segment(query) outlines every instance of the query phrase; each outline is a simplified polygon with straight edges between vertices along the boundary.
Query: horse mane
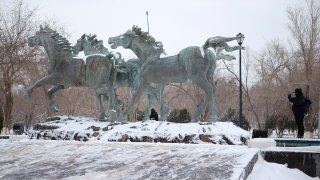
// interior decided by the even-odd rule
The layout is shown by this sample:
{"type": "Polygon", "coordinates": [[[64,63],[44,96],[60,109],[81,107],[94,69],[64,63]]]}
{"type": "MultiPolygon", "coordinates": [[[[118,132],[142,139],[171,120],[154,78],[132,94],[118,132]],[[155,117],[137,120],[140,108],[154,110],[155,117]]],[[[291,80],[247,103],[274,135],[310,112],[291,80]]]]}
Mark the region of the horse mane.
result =
{"type": "Polygon", "coordinates": [[[91,46],[95,46],[98,42],[98,39],[96,37],[98,36],[94,34],[95,35],[88,34],[90,35],[85,34],[82,36],[85,36],[88,41],[89,43],[90,41],[91,46]]]}
{"type": "Polygon", "coordinates": [[[93,35],[89,34],[90,35],[86,35],[87,39],[90,43],[92,47],[98,50],[100,50],[104,48],[107,50],[108,50],[103,44],[103,40],[99,40],[97,39],[97,35],[93,35]]]}
{"type": "Polygon", "coordinates": [[[41,28],[40,31],[41,32],[49,34],[50,38],[54,40],[60,48],[64,51],[70,52],[71,54],[72,50],[72,49],[70,45],[71,45],[69,41],[64,37],[58,33],[47,26],[45,28],[41,28]]]}
{"type": "Polygon", "coordinates": [[[161,41],[156,41],[156,39],[150,35],[149,34],[148,32],[145,32],[141,30],[142,29],[137,26],[135,24],[132,28],[131,32],[135,35],[136,35],[142,38],[146,42],[153,46],[160,54],[166,54],[164,48],[163,50],[163,45],[161,41]]]}

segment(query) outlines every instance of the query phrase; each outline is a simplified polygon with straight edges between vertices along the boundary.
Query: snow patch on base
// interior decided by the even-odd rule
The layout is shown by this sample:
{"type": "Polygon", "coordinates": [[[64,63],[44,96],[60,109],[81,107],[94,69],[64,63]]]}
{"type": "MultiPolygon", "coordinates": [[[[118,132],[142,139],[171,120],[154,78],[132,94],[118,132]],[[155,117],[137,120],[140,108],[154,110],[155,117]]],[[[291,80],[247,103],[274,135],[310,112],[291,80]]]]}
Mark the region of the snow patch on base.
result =
{"type": "Polygon", "coordinates": [[[101,122],[91,118],[66,116],[59,116],[60,119],[38,124],[38,129],[27,131],[32,138],[49,139],[83,140],[85,141],[89,140],[112,141],[129,141],[131,140],[141,142],[141,141],[148,142],[169,142],[192,143],[204,143],[225,144],[244,145],[250,137],[250,133],[236,126],[230,122],[202,123],[177,123],[149,120],[142,122],[115,123],[111,124],[108,122],[101,122]],[[53,127],[56,129],[45,129],[53,127]]]}

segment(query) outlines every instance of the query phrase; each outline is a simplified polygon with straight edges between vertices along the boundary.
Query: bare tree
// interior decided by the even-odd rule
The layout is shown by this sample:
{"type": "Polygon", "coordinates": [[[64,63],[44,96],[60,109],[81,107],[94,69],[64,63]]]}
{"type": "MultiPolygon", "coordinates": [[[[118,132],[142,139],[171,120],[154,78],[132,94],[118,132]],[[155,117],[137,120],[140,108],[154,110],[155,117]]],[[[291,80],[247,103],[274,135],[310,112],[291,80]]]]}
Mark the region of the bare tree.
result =
{"type": "Polygon", "coordinates": [[[278,114],[279,112],[287,114],[290,114],[289,109],[287,97],[287,93],[290,92],[290,87],[288,87],[288,77],[290,70],[291,65],[290,62],[291,57],[283,45],[282,45],[276,40],[270,42],[263,51],[258,55],[255,58],[258,63],[257,68],[257,72],[260,78],[258,83],[252,89],[252,93],[257,94],[255,101],[260,108],[260,113],[264,120],[265,121],[271,117],[271,115],[278,114]]]}
{"type": "Polygon", "coordinates": [[[215,97],[217,105],[218,112],[218,116],[220,117],[226,113],[230,108],[232,109],[236,109],[238,108],[239,100],[239,87],[238,82],[236,78],[225,76],[221,76],[221,75],[217,73],[216,76],[217,80],[216,84],[215,97]]]}
{"type": "Polygon", "coordinates": [[[0,9],[0,67],[1,70],[0,75],[0,102],[3,109],[4,114],[3,129],[2,133],[8,133],[8,129],[10,128],[12,120],[13,96],[12,88],[16,84],[20,84],[24,77],[24,68],[27,63],[32,60],[35,50],[28,47],[27,42],[27,38],[32,31],[34,26],[34,22],[33,19],[35,15],[35,10],[29,10],[24,6],[22,1],[20,1],[12,7],[7,7],[5,12],[2,6],[0,9]]]}
{"type": "Polygon", "coordinates": [[[312,127],[315,122],[315,118],[319,111],[319,102],[320,96],[318,87],[316,87],[319,82],[317,77],[314,76],[315,72],[319,70],[315,69],[319,63],[320,49],[320,2],[312,0],[310,1],[306,1],[307,5],[307,8],[297,7],[299,8],[288,8],[287,12],[289,21],[288,27],[292,35],[293,49],[295,53],[296,57],[296,63],[302,65],[303,80],[299,82],[300,86],[305,86],[305,95],[310,98],[313,102],[313,107],[310,113],[312,115],[307,117],[305,122],[306,126],[306,131],[312,131],[312,127]]]}
{"type": "MultiPolygon", "coordinates": [[[[254,73],[249,69],[252,69],[252,66],[250,65],[254,65],[253,60],[250,59],[250,55],[249,54],[250,50],[248,47],[245,52],[246,53],[244,57],[242,59],[244,66],[243,65],[245,72],[243,73],[244,77],[245,75],[244,82],[242,82],[243,93],[247,103],[248,103],[247,107],[248,109],[248,113],[252,113],[254,122],[250,122],[253,123],[255,123],[250,125],[253,126],[257,126],[260,130],[262,127],[260,117],[257,110],[257,105],[255,105],[250,92],[250,86],[249,77],[253,77],[251,75],[251,73],[254,73]]],[[[227,71],[231,73],[238,82],[240,82],[240,78],[239,77],[235,72],[230,65],[227,65],[224,60],[223,62],[227,71]]]]}

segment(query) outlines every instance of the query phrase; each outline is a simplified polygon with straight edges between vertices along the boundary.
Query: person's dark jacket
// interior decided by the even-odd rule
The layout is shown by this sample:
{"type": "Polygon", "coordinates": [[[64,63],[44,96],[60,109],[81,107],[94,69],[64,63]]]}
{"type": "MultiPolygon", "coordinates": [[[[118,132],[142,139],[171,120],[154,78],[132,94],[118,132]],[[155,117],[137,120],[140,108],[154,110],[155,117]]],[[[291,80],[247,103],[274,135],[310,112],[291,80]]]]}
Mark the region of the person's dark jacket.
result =
{"type": "Polygon", "coordinates": [[[288,96],[289,101],[293,103],[292,107],[292,111],[295,113],[306,113],[308,109],[311,104],[311,102],[308,98],[304,97],[302,91],[301,93],[297,92],[299,93],[296,93],[296,97],[292,98],[290,93],[288,96]]]}

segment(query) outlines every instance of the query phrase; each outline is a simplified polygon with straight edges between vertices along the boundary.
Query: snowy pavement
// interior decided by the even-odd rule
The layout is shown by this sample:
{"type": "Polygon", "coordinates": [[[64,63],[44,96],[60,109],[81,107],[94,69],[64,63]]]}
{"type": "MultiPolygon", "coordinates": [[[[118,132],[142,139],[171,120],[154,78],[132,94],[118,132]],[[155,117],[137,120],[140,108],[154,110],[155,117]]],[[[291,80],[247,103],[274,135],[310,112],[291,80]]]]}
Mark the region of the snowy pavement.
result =
{"type": "Polygon", "coordinates": [[[98,141],[87,142],[65,141],[28,140],[21,142],[0,142],[0,179],[220,179],[240,179],[244,174],[245,169],[252,158],[257,156],[258,149],[241,146],[232,146],[205,144],[179,144],[157,143],[121,143],[111,142],[107,143],[98,141]]]}

